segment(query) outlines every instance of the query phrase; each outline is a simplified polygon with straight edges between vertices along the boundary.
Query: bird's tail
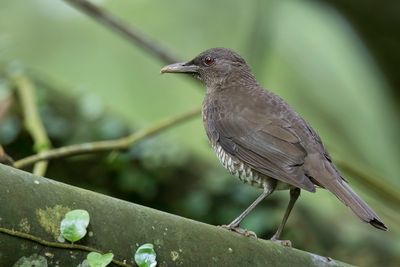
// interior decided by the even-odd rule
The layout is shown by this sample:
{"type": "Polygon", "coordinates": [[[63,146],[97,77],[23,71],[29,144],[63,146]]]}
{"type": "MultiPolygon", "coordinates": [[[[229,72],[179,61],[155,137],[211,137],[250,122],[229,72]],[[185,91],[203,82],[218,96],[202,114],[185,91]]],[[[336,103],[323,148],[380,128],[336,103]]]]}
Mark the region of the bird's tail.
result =
{"type": "MultiPolygon", "coordinates": [[[[354,212],[362,221],[366,222],[379,229],[386,231],[387,227],[374,211],[359,197],[342,177],[339,172],[334,165],[330,162],[324,160],[324,170],[315,174],[316,175],[321,175],[318,180],[318,184],[327,189],[331,192],[340,200],[354,212]]],[[[317,176],[313,175],[313,177],[319,177],[317,176]]]]}
{"type": "Polygon", "coordinates": [[[325,187],[332,192],[362,220],[381,230],[387,231],[387,227],[373,210],[359,197],[347,183],[345,180],[341,179],[341,180],[330,183],[325,187]]]}

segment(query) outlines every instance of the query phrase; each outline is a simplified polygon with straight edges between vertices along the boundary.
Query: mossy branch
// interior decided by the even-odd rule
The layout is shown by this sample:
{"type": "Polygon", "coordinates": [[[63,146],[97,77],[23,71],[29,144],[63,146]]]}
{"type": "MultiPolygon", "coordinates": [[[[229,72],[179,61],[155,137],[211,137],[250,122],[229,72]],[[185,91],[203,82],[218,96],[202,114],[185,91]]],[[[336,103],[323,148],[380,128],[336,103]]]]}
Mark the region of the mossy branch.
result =
{"type": "Polygon", "coordinates": [[[21,168],[31,165],[37,162],[59,158],[68,157],[78,155],[102,152],[106,151],[121,150],[127,149],[141,140],[156,134],[176,125],[192,118],[200,114],[200,108],[196,108],[184,113],[164,120],[148,128],[135,132],[128,136],[119,139],[84,143],[67,146],[47,151],[18,160],[14,163],[14,167],[21,168]]]}
{"type": "Polygon", "coordinates": [[[87,256],[87,251],[111,251],[121,263],[133,264],[133,254],[139,246],[145,243],[153,243],[157,256],[158,266],[306,266],[310,267],[329,266],[349,266],[347,264],[322,256],[280,245],[270,241],[242,236],[224,229],[113,198],[37,176],[0,164],[0,203],[7,203],[0,210],[0,266],[11,266],[21,257],[36,253],[48,253],[52,255],[49,265],[76,266],[87,256]],[[57,243],[54,241],[63,214],[62,210],[72,209],[86,209],[90,215],[90,223],[87,230],[91,233],[74,245],[57,243]]]}
{"type": "MultiPolygon", "coordinates": [[[[37,107],[37,101],[35,91],[35,86],[28,77],[21,74],[15,74],[17,75],[12,75],[12,79],[15,84],[17,93],[19,97],[21,108],[23,112],[25,126],[30,135],[31,135],[34,142],[34,150],[39,153],[42,153],[50,149],[51,143],[39,114],[37,107]]],[[[45,175],[47,169],[48,163],[47,161],[43,161],[35,164],[34,166],[33,173],[41,176],[45,175]]]]}
{"type": "Polygon", "coordinates": [[[0,163],[3,164],[9,165],[13,165],[14,163],[13,159],[8,155],[5,152],[2,146],[0,144],[0,163]]]}
{"type": "Polygon", "coordinates": [[[336,163],[341,170],[347,174],[357,179],[354,180],[360,185],[368,189],[373,192],[392,207],[396,209],[400,206],[400,196],[394,185],[391,186],[388,181],[379,175],[375,173],[367,167],[360,164],[355,164],[354,160],[351,164],[341,160],[335,160],[336,163]]]}

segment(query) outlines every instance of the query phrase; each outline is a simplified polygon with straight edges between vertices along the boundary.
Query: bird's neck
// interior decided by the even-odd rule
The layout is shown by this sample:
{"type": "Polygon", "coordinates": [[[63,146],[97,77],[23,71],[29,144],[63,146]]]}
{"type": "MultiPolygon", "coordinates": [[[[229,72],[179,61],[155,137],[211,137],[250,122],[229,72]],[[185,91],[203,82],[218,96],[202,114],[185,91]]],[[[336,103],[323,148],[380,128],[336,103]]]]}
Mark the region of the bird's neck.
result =
{"type": "Polygon", "coordinates": [[[205,82],[207,90],[207,94],[212,94],[225,93],[231,90],[250,90],[260,87],[256,79],[247,66],[245,67],[236,69],[232,71],[226,75],[222,77],[217,79],[215,78],[205,82]]]}

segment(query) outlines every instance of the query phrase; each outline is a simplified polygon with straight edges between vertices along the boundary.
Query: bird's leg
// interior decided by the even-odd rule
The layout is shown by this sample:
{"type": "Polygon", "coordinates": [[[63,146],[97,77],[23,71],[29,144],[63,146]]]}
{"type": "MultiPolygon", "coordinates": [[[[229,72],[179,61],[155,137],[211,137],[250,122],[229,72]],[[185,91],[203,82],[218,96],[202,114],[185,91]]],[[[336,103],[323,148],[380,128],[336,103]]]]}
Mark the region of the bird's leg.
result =
{"type": "Polygon", "coordinates": [[[291,244],[290,240],[279,240],[280,237],[284,227],[286,223],[292,209],[296,201],[300,195],[300,188],[293,188],[291,189],[290,190],[290,200],[288,205],[281,223],[278,228],[275,234],[272,236],[271,240],[274,241],[275,241],[287,246],[291,246],[291,244]]]}
{"type": "Polygon", "coordinates": [[[272,186],[266,186],[265,184],[262,194],[245,210],[235,219],[229,224],[227,225],[222,225],[222,227],[236,232],[246,236],[252,236],[256,237],[255,233],[247,230],[243,229],[240,228],[240,224],[245,217],[265,198],[273,192],[275,188],[275,185],[271,187],[272,186]]]}

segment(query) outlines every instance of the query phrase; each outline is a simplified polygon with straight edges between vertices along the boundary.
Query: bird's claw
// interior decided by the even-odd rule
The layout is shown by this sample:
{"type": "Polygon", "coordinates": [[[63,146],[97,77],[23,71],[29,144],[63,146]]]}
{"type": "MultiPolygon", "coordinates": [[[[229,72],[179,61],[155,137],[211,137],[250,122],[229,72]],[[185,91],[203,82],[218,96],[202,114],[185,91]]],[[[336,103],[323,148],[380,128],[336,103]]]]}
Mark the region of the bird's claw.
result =
{"type": "Polygon", "coordinates": [[[241,228],[238,226],[226,225],[222,225],[219,227],[221,227],[228,230],[232,231],[247,237],[252,237],[257,238],[257,235],[253,232],[246,229],[241,228]]]}

